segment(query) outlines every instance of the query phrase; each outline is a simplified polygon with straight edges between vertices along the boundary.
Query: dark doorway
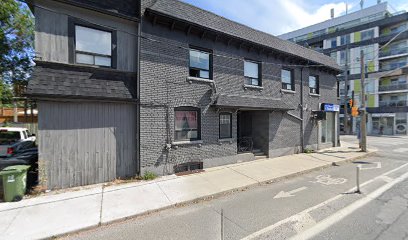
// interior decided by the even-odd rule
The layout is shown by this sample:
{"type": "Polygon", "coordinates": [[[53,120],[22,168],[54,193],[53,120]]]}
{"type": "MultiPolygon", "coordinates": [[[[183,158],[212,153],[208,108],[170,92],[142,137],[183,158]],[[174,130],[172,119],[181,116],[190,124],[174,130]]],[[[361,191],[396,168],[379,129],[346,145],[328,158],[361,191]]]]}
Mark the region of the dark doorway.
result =
{"type": "Polygon", "coordinates": [[[238,115],[237,124],[237,130],[238,142],[237,140],[238,148],[238,153],[255,152],[259,153],[260,155],[264,154],[268,155],[269,143],[269,111],[239,111],[237,117],[238,115]]]}
{"type": "Polygon", "coordinates": [[[252,115],[247,111],[239,111],[237,115],[238,116],[237,121],[237,130],[238,142],[237,140],[238,148],[238,153],[252,152],[253,148],[252,127],[252,115]]]}

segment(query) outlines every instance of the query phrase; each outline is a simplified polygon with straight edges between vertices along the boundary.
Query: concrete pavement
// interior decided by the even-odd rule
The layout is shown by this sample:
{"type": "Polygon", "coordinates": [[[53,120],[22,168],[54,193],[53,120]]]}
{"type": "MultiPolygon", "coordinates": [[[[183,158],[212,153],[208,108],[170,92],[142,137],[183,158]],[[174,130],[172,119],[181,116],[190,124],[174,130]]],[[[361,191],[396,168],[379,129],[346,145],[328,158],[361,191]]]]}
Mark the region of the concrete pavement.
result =
{"type": "Polygon", "coordinates": [[[0,239],[34,239],[45,238],[93,227],[158,210],[172,207],[176,205],[212,197],[236,190],[278,180],[317,169],[331,166],[333,162],[339,163],[353,160],[367,155],[359,152],[355,145],[344,143],[342,147],[330,149],[316,153],[292,155],[271,159],[267,159],[206,169],[203,173],[181,176],[172,175],[147,182],[139,182],[108,186],[99,185],[88,189],[57,194],[49,194],[15,203],[0,203],[0,229],[2,233],[0,239]]]}

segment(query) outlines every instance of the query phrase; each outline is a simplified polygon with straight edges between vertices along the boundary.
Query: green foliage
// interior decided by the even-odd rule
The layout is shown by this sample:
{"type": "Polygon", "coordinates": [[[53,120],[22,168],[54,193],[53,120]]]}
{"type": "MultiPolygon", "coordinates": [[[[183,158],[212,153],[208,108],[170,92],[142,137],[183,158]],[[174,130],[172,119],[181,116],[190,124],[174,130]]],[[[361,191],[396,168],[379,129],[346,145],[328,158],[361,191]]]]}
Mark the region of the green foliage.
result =
{"type": "Polygon", "coordinates": [[[1,0],[0,3],[0,80],[5,84],[13,84],[13,89],[21,89],[21,86],[25,86],[32,69],[33,60],[34,21],[33,17],[29,9],[26,5],[21,3],[16,0],[1,0]]]}
{"type": "Polygon", "coordinates": [[[12,100],[13,94],[11,86],[3,81],[0,81],[0,106],[7,106],[12,104],[12,100]]]}
{"type": "Polygon", "coordinates": [[[305,148],[304,151],[304,153],[311,154],[309,153],[314,153],[314,150],[313,149],[305,148]]]}
{"type": "Polygon", "coordinates": [[[143,179],[146,180],[153,180],[158,177],[157,176],[155,173],[148,171],[146,171],[143,176],[143,179]]]}

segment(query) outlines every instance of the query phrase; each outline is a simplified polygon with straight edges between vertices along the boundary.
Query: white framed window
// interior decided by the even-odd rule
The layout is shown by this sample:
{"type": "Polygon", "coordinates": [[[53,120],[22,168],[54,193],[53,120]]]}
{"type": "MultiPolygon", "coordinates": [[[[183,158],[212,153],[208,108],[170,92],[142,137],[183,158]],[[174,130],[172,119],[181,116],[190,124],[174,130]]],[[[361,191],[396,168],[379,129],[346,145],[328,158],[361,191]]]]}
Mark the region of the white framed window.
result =
{"type": "Polygon", "coordinates": [[[294,73],[292,69],[283,69],[282,68],[281,73],[282,89],[286,90],[290,90],[295,91],[294,77],[294,73]]]}
{"type": "Polygon", "coordinates": [[[261,63],[252,61],[246,60],[244,62],[244,68],[245,84],[250,85],[259,86],[263,85],[261,84],[260,71],[260,64],[261,63]]]}

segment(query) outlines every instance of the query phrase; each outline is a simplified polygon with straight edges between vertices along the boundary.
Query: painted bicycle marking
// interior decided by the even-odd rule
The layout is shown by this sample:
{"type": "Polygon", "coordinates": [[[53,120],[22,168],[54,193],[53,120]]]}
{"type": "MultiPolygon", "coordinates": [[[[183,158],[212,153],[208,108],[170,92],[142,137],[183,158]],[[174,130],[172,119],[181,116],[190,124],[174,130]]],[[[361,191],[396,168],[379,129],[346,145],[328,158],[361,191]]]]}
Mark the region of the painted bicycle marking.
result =
{"type": "Polygon", "coordinates": [[[343,178],[334,178],[330,175],[317,175],[315,179],[317,180],[313,181],[309,181],[312,183],[317,183],[325,185],[334,185],[343,184],[347,182],[347,179],[343,178]]]}

